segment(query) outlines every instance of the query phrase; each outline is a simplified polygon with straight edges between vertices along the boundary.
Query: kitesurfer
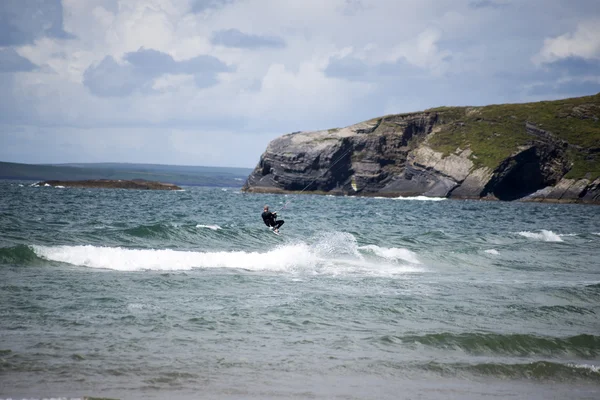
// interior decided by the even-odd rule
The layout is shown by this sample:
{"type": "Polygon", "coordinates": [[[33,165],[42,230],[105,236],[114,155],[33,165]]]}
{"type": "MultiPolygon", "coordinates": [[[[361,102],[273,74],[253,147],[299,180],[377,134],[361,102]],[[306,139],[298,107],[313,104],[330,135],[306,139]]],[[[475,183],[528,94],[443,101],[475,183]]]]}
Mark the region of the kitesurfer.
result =
{"type": "Polygon", "coordinates": [[[274,230],[275,233],[279,233],[278,229],[284,224],[284,220],[276,220],[277,216],[277,212],[270,212],[269,210],[269,206],[265,205],[261,216],[266,226],[267,226],[271,229],[274,230]]]}

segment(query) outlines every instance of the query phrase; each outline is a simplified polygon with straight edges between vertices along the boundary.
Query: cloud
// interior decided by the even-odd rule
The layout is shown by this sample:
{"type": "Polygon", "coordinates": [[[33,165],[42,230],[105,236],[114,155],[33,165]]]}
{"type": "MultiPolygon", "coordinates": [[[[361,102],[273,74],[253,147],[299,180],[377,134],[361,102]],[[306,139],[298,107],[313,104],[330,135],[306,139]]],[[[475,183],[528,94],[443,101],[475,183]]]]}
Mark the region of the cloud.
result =
{"type": "Polygon", "coordinates": [[[284,40],[278,37],[246,34],[236,29],[227,29],[214,32],[211,38],[211,44],[228,47],[237,48],[257,49],[260,48],[283,48],[287,45],[284,40]]]}
{"type": "Polygon", "coordinates": [[[119,64],[112,56],[106,56],[99,64],[88,67],[84,74],[83,84],[96,96],[105,97],[117,96],[121,97],[130,95],[137,90],[153,92],[155,78],[168,74],[172,75],[185,74],[193,75],[197,88],[207,88],[217,83],[217,73],[232,71],[228,66],[215,57],[204,55],[181,61],[176,61],[168,54],[152,49],[141,48],[137,51],[126,53],[123,58],[124,62],[119,64]]]}
{"type": "Polygon", "coordinates": [[[600,18],[594,19],[585,19],[578,24],[574,32],[569,32],[553,38],[545,38],[543,48],[531,59],[538,67],[538,75],[529,86],[528,94],[535,96],[554,98],[558,96],[577,96],[593,94],[600,91],[600,18]]]}
{"type": "Polygon", "coordinates": [[[237,0],[194,0],[191,5],[190,11],[193,13],[202,13],[208,10],[220,8],[235,2],[237,0]]]}
{"type": "Polygon", "coordinates": [[[131,94],[136,89],[144,85],[148,81],[142,76],[136,76],[131,65],[124,65],[118,64],[112,56],[106,56],[98,65],[89,67],[84,74],[83,84],[95,95],[103,97],[118,96],[126,96],[131,94]]]}
{"type": "Polygon", "coordinates": [[[367,6],[360,0],[345,0],[344,4],[340,8],[342,14],[346,16],[355,16],[366,10],[367,6]]]}
{"type": "Polygon", "coordinates": [[[43,1],[31,0],[2,0],[2,5],[0,8],[0,46],[17,46],[32,43],[37,39],[45,36],[60,39],[72,39],[76,37],[73,34],[66,32],[63,25],[63,9],[61,0],[47,0],[43,1]]]}
{"type": "Polygon", "coordinates": [[[508,4],[495,1],[491,0],[476,0],[469,3],[469,7],[474,9],[493,8],[502,8],[507,6],[508,4]]]}
{"type": "Polygon", "coordinates": [[[325,75],[328,77],[345,79],[351,81],[375,81],[390,78],[404,78],[408,76],[413,76],[423,71],[418,68],[410,65],[402,58],[395,62],[385,62],[373,65],[369,65],[363,61],[352,56],[347,56],[340,58],[335,57],[331,59],[324,71],[325,75]]]}
{"type": "Polygon", "coordinates": [[[12,48],[0,49],[0,73],[12,72],[31,71],[37,68],[37,66],[27,59],[21,56],[12,48]]]}
{"type": "Polygon", "coordinates": [[[177,64],[173,58],[168,54],[152,49],[148,49],[140,48],[139,51],[126,53],[123,58],[123,59],[131,64],[135,70],[136,73],[147,76],[152,77],[160,75],[164,73],[173,73],[177,67],[177,64]]]}
{"type": "Polygon", "coordinates": [[[351,80],[367,80],[370,74],[369,67],[362,60],[349,56],[348,57],[338,58],[333,58],[329,63],[325,69],[325,75],[329,77],[340,78],[351,80]]]}
{"type": "Polygon", "coordinates": [[[557,37],[546,39],[542,48],[538,54],[533,57],[533,61],[538,64],[552,62],[561,59],[570,57],[593,58],[600,58],[600,17],[595,19],[587,20],[579,24],[575,32],[566,33],[557,37]]]}

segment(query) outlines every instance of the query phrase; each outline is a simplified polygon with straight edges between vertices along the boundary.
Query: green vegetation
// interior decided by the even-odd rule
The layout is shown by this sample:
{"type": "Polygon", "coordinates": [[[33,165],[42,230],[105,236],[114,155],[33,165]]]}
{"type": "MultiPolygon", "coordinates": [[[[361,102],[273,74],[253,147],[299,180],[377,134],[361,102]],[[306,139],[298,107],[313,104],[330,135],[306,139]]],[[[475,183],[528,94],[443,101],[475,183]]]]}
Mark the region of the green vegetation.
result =
{"type": "Polygon", "coordinates": [[[51,165],[24,164],[0,162],[0,179],[38,180],[79,180],[100,179],[125,180],[142,179],[179,185],[200,186],[235,187],[242,186],[252,169],[247,168],[206,167],[140,164],[104,163],[100,164],[73,164],[51,165]]]}
{"type": "Polygon", "coordinates": [[[568,150],[569,158],[573,161],[573,166],[569,172],[565,176],[565,178],[576,179],[582,178],[593,179],[600,177],[600,154],[586,154],[583,152],[571,148],[568,150]]]}
{"type": "Polygon", "coordinates": [[[535,137],[526,132],[526,123],[530,123],[551,134],[553,138],[566,141],[569,145],[567,154],[573,166],[567,176],[569,178],[589,178],[594,179],[600,176],[600,154],[592,150],[600,148],[600,93],[597,95],[553,101],[547,101],[534,103],[493,105],[482,107],[439,107],[426,111],[439,113],[438,132],[430,138],[429,143],[431,147],[448,155],[458,149],[470,148],[473,152],[472,159],[476,166],[485,166],[493,169],[504,159],[517,151],[519,147],[532,143],[535,137]]]}

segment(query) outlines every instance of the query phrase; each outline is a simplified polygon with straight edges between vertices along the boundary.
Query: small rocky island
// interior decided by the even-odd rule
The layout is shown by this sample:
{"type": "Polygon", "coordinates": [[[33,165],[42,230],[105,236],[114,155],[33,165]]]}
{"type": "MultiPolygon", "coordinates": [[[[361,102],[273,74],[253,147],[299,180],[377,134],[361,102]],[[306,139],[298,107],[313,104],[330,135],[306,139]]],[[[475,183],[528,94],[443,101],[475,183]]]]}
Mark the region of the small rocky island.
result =
{"type": "Polygon", "coordinates": [[[41,186],[65,187],[86,188],[98,188],[121,189],[154,190],[182,190],[180,187],[174,184],[143,180],[144,179],[124,180],[95,179],[95,180],[63,181],[55,180],[51,180],[40,182],[36,185],[41,186]]]}

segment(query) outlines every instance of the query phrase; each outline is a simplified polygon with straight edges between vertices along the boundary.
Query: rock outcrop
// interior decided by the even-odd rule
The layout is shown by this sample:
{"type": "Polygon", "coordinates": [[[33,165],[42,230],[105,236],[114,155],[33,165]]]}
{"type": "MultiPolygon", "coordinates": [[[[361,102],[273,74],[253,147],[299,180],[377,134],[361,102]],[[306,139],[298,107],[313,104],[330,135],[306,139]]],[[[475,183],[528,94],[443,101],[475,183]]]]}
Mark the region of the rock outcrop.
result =
{"type": "Polygon", "coordinates": [[[182,190],[179,186],[173,184],[142,180],[114,180],[101,179],[97,180],[65,181],[51,180],[37,183],[38,186],[53,186],[85,188],[99,188],[122,189],[153,190],[182,190]]]}
{"type": "Polygon", "coordinates": [[[594,96],[553,102],[481,107],[443,108],[414,113],[386,116],[343,128],[312,132],[300,132],[284,135],[272,141],[262,155],[257,166],[242,189],[251,192],[304,192],[370,196],[422,196],[480,199],[600,203],[600,150],[595,146],[600,146],[600,94],[594,96]]]}

